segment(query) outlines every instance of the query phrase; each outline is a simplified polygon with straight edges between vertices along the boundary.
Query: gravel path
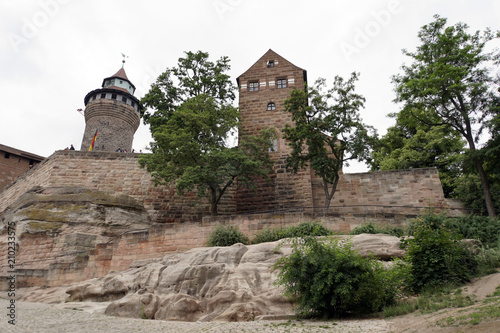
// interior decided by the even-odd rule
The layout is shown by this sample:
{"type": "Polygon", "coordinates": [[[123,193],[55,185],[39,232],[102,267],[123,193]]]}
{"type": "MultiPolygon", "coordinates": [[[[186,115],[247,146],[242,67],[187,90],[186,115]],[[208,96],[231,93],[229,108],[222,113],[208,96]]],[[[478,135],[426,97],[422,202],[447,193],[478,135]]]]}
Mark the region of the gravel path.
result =
{"type": "Polygon", "coordinates": [[[16,325],[9,324],[7,314],[8,300],[0,299],[0,307],[2,311],[0,326],[0,332],[18,333],[75,333],[79,332],[86,333],[104,332],[109,333],[157,333],[174,332],[172,333],[221,332],[233,333],[254,332],[354,332],[391,332],[390,325],[384,320],[327,321],[320,322],[304,321],[285,321],[221,322],[173,322],[110,317],[105,315],[78,310],[62,309],[55,305],[51,305],[38,303],[16,302],[16,325]]]}

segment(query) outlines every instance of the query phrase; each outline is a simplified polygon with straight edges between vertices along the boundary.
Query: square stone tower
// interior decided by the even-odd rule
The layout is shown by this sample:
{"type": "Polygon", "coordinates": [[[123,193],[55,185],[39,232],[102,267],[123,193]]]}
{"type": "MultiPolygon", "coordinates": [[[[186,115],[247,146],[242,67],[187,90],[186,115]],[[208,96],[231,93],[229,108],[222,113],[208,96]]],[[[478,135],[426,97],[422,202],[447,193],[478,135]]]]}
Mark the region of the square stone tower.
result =
{"type": "Polygon", "coordinates": [[[239,105],[242,123],[239,134],[239,141],[246,135],[256,135],[263,128],[274,128],[278,139],[273,144],[273,148],[270,154],[272,159],[275,163],[274,168],[270,174],[271,181],[257,180],[257,190],[249,190],[240,186],[237,191],[237,208],[238,212],[274,210],[282,208],[309,207],[313,206],[311,179],[311,170],[301,171],[295,175],[285,169],[285,160],[291,149],[282,137],[282,129],[287,123],[291,123],[291,115],[284,111],[284,102],[290,95],[292,88],[304,89],[307,81],[307,71],[296,66],[270,49],[254,64],[236,79],[239,90],[239,105]]]}

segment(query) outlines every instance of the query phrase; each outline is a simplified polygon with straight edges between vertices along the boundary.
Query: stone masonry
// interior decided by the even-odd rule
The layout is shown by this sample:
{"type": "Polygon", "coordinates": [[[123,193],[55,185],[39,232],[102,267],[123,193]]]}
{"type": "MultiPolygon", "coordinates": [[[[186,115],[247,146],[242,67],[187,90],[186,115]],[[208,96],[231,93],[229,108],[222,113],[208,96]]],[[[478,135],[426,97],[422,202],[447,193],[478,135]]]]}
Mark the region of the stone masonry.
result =
{"type": "Polygon", "coordinates": [[[45,159],[44,157],[30,153],[24,151],[0,144],[0,191],[15,180],[18,177],[22,175],[45,159]]]}
{"type": "Polygon", "coordinates": [[[259,180],[257,191],[249,191],[244,188],[239,188],[237,196],[237,208],[238,212],[269,210],[298,206],[313,206],[311,182],[311,172],[301,170],[296,176],[285,169],[285,161],[290,149],[282,137],[281,129],[287,124],[291,124],[291,116],[284,111],[284,102],[290,95],[291,90],[295,88],[304,89],[307,78],[307,72],[293,64],[270,49],[253,65],[244,73],[237,78],[239,93],[239,105],[241,116],[242,129],[238,136],[240,141],[247,135],[256,135],[264,128],[274,128],[277,138],[270,155],[275,164],[274,169],[270,174],[270,181],[259,180]]]}

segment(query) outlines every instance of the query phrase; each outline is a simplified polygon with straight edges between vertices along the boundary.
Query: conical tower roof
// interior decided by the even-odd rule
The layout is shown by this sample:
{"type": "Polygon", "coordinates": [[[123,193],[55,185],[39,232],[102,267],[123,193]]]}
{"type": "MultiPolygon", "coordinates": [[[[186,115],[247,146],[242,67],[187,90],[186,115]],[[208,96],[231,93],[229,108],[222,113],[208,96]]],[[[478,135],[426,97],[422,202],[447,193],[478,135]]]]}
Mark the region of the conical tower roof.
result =
{"type": "Polygon", "coordinates": [[[123,67],[119,69],[118,72],[117,72],[112,76],[111,77],[121,78],[126,80],[130,82],[128,79],[128,78],[123,67]]]}
{"type": "Polygon", "coordinates": [[[121,67],[115,74],[111,76],[104,79],[102,85],[103,88],[113,88],[125,91],[133,95],[136,89],[132,82],[129,80],[123,67],[121,67]]]}

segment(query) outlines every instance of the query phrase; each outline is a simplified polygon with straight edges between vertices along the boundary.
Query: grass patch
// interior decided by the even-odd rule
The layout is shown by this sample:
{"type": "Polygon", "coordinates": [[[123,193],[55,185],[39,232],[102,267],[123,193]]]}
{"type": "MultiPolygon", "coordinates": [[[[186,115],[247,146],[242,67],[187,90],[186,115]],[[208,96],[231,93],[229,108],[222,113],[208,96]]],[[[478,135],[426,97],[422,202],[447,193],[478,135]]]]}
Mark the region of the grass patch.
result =
{"type": "Polygon", "coordinates": [[[500,318],[500,297],[496,297],[496,299],[492,300],[491,299],[487,302],[480,306],[463,315],[455,317],[448,317],[442,320],[437,322],[438,325],[443,327],[448,326],[458,327],[460,326],[477,325],[482,322],[487,321],[495,320],[500,318]]]}
{"type": "Polygon", "coordinates": [[[476,302],[469,296],[463,295],[460,288],[452,290],[451,288],[443,288],[441,289],[434,289],[425,291],[417,297],[400,301],[395,305],[384,308],[382,315],[385,318],[403,315],[417,311],[423,314],[426,314],[434,312],[447,308],[461,308],[473,305],[476,302]]]}

